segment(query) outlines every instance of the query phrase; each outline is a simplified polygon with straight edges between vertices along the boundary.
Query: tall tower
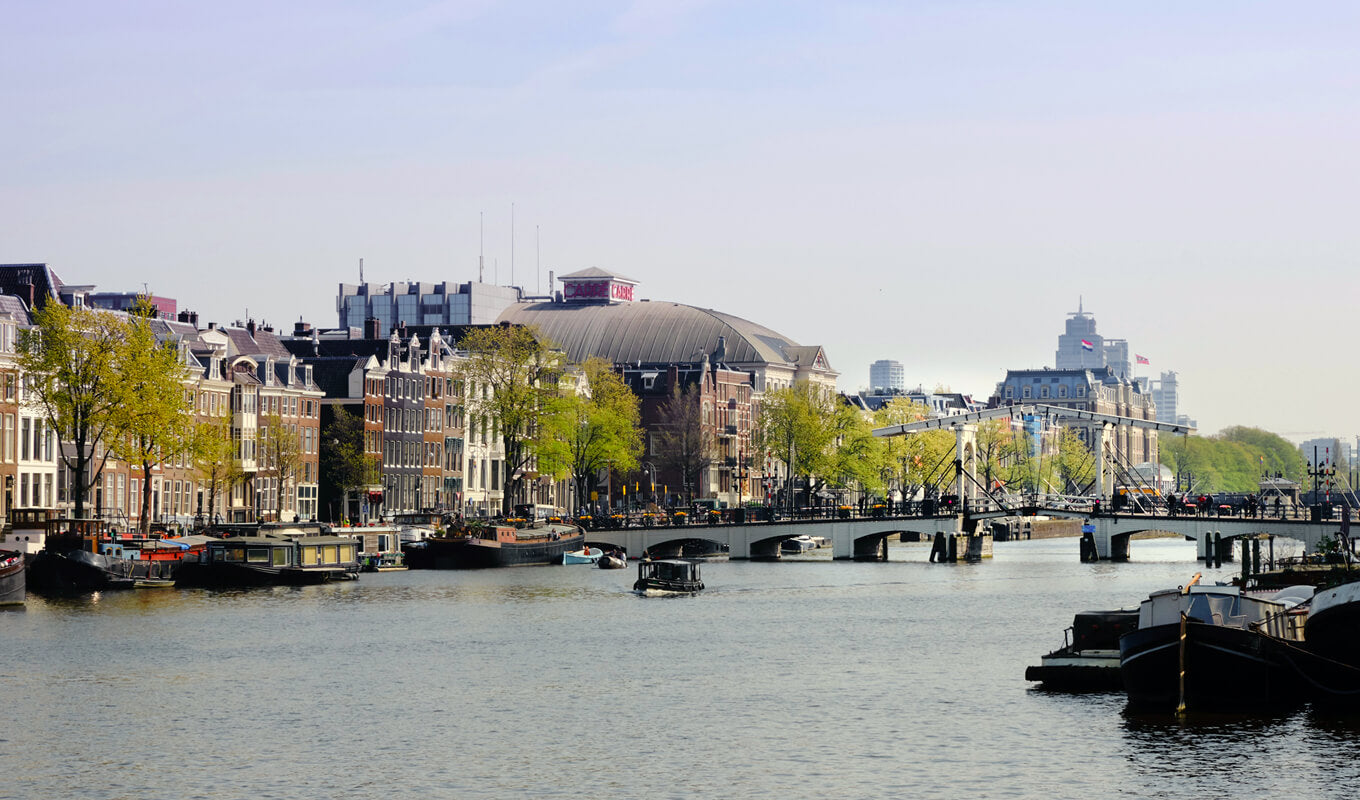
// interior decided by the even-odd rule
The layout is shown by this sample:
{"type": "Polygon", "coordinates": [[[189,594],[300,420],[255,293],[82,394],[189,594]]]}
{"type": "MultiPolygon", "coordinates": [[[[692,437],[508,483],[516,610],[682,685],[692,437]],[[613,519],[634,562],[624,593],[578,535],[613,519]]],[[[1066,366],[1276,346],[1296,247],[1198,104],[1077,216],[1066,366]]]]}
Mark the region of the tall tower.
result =
{"type": "Polygon", "coordinates": [[[1055,368],[1060,369],[1098,369],[1106,366],[1104,339],[1096,331],[1096,322],[1093,316],[1084,312],[1079,298],[1079,311],[1068,314],[1065,333],[1059,336],[1058,347],[1055,356],[1055,368]]]}

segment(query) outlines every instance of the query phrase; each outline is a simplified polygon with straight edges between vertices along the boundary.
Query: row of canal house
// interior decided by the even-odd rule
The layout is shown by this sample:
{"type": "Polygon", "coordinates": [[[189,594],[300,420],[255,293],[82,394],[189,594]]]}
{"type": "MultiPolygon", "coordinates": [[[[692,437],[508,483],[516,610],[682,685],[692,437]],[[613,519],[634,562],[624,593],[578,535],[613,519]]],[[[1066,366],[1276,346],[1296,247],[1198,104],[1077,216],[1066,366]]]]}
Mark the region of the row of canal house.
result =
{"type": "MultiPolygon", "coordinates": [[[[120,529],[136,528],[146,516],[159,525],[190,525],[196,520],[238,521],[315,519],[318,507],[321,392],[312,377],[311,368],[283,348],[271,330],[253,325],[198,329],[194,313],[182,313],[172,320],[152,320],[158,339],[177,348],[186,371],[183,387],[197,427],[221,423],[233,439],[234,480],[219,489],[215,504],[201,470],[184,454],[152,467],[149,500],[144,502],[142,467],[119,460],[100,447],[95,463],[103,463],[84,496],[88,510],[120,529]],[[296,440],[296,474],[282,473],[265,444],[278,434],[296,440]]],[[[19,331],[32,325],[24,297],[0,294],[0,504],[0,514],[15,508],[70,510],[75,500],[70,473],[61,457],[63,445],[30,394],[17,365],[16,343],[19,331]]],[[[81,304],[83,287],[64,286],[45,269],[42,281],[31,281],[37,288],[29,293],[36,301],[81,304]]]]}
{"type": "MultiPolygon", "coordinates": [[[[363,451],[378,468],[375,482],[349,494],[326,487],[320,503],[322,519],[365,521],[379,516],[434,511],[471,517],[488,517],[501,513],[505,490],[504,448],[497,420],[484,409],[491,390],[467,380],[461,367],[468,357],[454,346],[468,326],[399,325],[383,336],[377,319],[368,319],[364,328],[316,329],[302,321],[282,344],[311,368],[324,395],[322,427],[327,430],[341,409],[363,420],[363,451]]],[[[523,496],[512,499],[514,503],[567,507],[570,492],[563,482],[530,474],[523,496]]]]}
{"type": "MultiPolygon", "coordinates": [[[[271,329],[254,325],[220,326],[210,323],[207,329],[198,330],[193,314],[183,313],[175,320],[153,320],[158,339],[176,346],[186,367],[185,390],[198,429],[218,424],[232,438],[232,469],[222,471],[232,476],[214,488],[203,467],[182,453],[152,468],[149,508],[143,504],[142,467],[109,457],[86,497],[86,505],[118,527],[137,527],[145,514],[155,523],[186,526],[197,522],[240,522],[309,520],[318,518],[320,426],[322,393],[312,376],[312,368],[288,352],[271,329]],[[269,443],[274,436],[291,439],[292,467],[280,466],[269,443]]],[[[74,502],[63,464],[60,507],[74,502]]]]}

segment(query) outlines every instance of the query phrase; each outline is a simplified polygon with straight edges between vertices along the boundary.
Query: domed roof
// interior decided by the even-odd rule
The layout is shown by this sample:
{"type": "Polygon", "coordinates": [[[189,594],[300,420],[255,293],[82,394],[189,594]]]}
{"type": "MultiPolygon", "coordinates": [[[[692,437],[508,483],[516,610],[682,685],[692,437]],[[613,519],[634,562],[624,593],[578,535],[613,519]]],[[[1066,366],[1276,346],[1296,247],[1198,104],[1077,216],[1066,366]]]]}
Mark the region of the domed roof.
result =
{"type": "MultiPolygon", "coordinates": [[[[811,367],[821,348],[801,346],[768,328],[722,312],[670,302],[640,301],[614,304],[545,302],[516,304],[506,309],[497,321],[536,326],[549,339],[563,349],[569,359],[579,362],[596,355],[613,363],[692,363],[716,352],[722,336],[726,350],[721,360],[732,366],[755,367],[765,364],[811,367]]],[[[823,358],[819,368],[830,371],[823,358]]]]}

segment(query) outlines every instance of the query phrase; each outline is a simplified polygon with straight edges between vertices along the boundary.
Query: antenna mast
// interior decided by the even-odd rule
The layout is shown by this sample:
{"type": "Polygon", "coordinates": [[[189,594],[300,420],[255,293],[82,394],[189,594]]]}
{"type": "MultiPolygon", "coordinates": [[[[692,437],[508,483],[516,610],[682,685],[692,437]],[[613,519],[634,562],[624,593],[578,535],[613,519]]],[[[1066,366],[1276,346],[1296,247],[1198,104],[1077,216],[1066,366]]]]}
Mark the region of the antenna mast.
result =
{"type": "Polygon", "coordinates": [[[515,257],[515,205],[512,201],[511,206],[511,225],[510,258],[510,284],[512,287],[515,283],[514,273],[515,257]]]}
{"type": "Polygon", "coordinates": [[[536,255],[536,294],[541,294],[541,249],[539,225],[536,224],[535,229],[536,255]]]}
{"type": "Polygon", "coordinates": [[[479,212],[479,260],[478,283],[484,283],[484,212],[479,212]]]}
{"type": "Polygon", "coordinates": [[[359,281],[361,285],[364,283],[363,269],[363,265],[364,259],[361,257],[359,260],[359,281]]]}

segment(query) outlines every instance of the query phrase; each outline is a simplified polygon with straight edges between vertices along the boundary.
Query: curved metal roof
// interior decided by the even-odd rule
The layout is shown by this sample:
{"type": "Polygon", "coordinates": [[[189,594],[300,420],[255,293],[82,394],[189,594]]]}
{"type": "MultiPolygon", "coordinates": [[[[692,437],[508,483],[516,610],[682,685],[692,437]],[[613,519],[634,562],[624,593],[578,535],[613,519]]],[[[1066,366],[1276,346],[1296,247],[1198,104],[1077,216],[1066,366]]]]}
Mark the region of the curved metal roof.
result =
{"type": "Polygon", "coordinates": [[[497,321],[536,326],[545,336],[563,349],[570,360],[578,362],[595,355],[615,363],[691,363],[715,352],[719,336],[725,337],[725,353],[721,360],[730,364],[797,364],[810,348],[802,347],[780,334],[752,322],[716,311],[670,302],[644,301],[618,304],[541,302],[516,304],[504,310],[497,321]]]}

